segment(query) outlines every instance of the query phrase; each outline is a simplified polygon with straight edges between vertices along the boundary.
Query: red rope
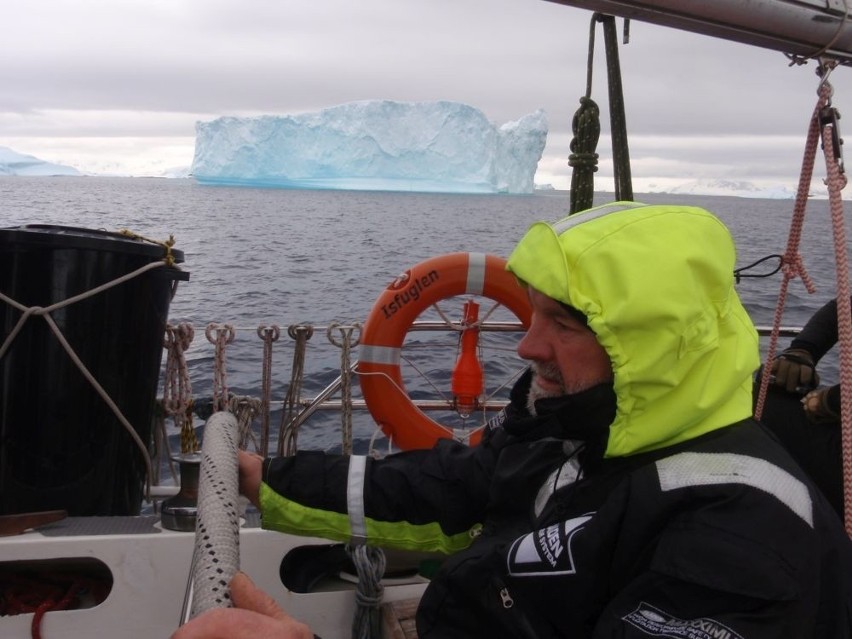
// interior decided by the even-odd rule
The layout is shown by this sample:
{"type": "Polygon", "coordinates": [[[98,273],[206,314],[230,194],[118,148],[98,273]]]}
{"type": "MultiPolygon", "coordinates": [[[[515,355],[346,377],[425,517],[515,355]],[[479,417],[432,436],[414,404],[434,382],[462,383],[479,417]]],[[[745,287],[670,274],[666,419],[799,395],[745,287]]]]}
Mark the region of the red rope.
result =
{"type": "Polygon", "coordinates": [[[32,621],[31,628],[32,639],[41,639],[41,622],[43,617],[48,611],[55,610],[67,610],[71,605],[72,601],[76,600],[77,594],[82,587],[78,580],[74,580],[68,587],[64,595],[57,601],[52,598],[44,602],[36,608],[32,621]]]}
{"type": "Polygon", "coordinates": [[[27,572],[0,576],[0,616],[32,613],[31,634],[33,639],[41,639],[41,623],[46,612],[79,608],[82,602],[81,597],[89,594],[93,600],[92,605],[98,605],[106,599],[110,589],[109,579],[98,579],[82,574],[53,572],[47,573],[27,572]]]}
{"type": "MultiPolygon", "coordinates": [[[[841,434],[845,516],[844,523],[847,534],[852,538],[852,303],[850,299],[849,267],[841,191],[848,183],[840,164],[840,149],[835,149],[835,141],[840,138],[830,117],[823,122],[822,116],[830,107],[833,88],[824,78],[818,89],[818,101],[811,118],[794,211],[786,252],[783,259],[784,275],[776,308],[771,338],[764,369],[768,373],[776,352],[778,335],[789,281],[797,276],[801,276],[809,292],[813,293],[813,286],[804,269],[798,249],[818,141],[821,135],[827,172],[826,184],[828,188],[836,265],[836,292],[840,349],[841,395],[841,434]]],[[[754,415],[757,419],[761,417],[771,375],[763,374],[754,415]]]]}
{"type": "Polygon", "coordinates": [[[831,92],[820,91],[818,99],[810,120],[796,198],[787,245],[782,261],[783,277],[776,307],[767,354],[755,409],[755,418],[759,420],[762,415],[769,384],[771,364],[775,357],[782,318],[789,282],[796,277],[800,277],[809,293],[813,293],[815,288],[804,267],[799,248],[806,207],[811,185],[816,153],[820,135],[820,113],[827,104],[831,92]]]}
{"type": "Polygon", "coordinates": [[[842,200],[840,192],[847,184],[834,151],[834,124],[828,124],[823,131],[823,147],[825,153],[828,177],[827,181],[834,239],[834,246],[836,267],[838,328],[840,348],[841,418],[841,437],[842,449],[845,517],[844,522],[847,534],[852,538],[852,303],[850,299],[849,266],[842,200]]]}

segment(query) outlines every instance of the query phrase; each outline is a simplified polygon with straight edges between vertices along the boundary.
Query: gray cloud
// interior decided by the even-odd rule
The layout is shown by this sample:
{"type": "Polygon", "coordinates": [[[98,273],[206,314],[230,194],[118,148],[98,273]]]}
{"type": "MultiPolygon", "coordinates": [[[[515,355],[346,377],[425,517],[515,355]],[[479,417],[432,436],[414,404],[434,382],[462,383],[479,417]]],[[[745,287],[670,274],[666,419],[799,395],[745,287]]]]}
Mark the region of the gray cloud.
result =
{"type": "MultiPolygon", "coordinates": [[[[590,12],[535,0],[434,0],[430,2],[307,0],[240,2],[233,0],[183,0],[179,2],[42,0],[4,8],[0,74],[0,144],[13,137],[17,144],[28,136],[129,136],[146,137],[191,136],[195,119],[227,114],[288,113],[312,110],[358,99],[457,100],[479,107],[496,123],[512,120],[541,107],[548,112],[552,132],[545,156],[566,162],[572,117],[585,90],[590,12]]],[[[723,167],[736,163],[771,174],[780,149],[758,144],[727,153],[708,142],[726,135],[803,139],[816,96],[815,66],[790,67],[782,54],[633,21],[630,43],[620,49],[629,134],[638,138],[636,158],[662,157],[676,164],[723,167]],[[693,146],[677,146],[675,138],[691,136],[693,146]],[[657,146],[644,147],[657,137],[657,146]]],[[[609,130],[602,31],[598,28],[593,97],[602,106],[602,131],[609,130]]],[[[837,98],[852,102],[849,69],[841,68],[832,76],[837,98]]]]}

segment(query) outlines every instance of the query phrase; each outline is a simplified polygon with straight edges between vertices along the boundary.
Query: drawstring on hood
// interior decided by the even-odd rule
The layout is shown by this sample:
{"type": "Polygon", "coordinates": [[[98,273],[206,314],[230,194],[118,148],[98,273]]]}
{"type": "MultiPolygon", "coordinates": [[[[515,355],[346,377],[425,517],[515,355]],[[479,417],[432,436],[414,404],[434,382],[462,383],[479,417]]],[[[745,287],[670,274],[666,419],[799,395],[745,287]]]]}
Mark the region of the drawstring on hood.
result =
{"type": "Polygon", "coordinates": [[[759,364],[757,333],[734,288],[735,246],[727,228],[713,214],[696,207],[620,202],[576,214],[554,223],[534,223],[509,258],[507,268],[524,283],[583,314],[613,364],[616,410],[606,442],[606,457],[618,457],[656,449],[682,442],[750,417],[752,408],[752,376],[759,364]]]}

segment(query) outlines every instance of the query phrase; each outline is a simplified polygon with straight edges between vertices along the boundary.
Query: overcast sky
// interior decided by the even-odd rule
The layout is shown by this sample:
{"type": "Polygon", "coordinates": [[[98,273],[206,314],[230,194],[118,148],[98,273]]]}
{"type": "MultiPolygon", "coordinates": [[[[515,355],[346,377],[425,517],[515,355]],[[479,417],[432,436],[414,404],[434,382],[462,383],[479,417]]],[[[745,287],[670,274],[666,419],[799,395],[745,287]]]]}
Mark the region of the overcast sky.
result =
{"type": "MultiPolygon", "coordinates": [[[[590,12],[535,0],[104,0],[35,0],[5,3],[0,28],[0,145],[86,171],[153,175],[192,164],[195,122],[223,115],[284,114],[311,111],[358,99],[457,100],[479,108],[499,125],[542,107],[548,114],[550,132],[536,181],[567,189],[571,171],[568,161],[572,117],[585,90],[590,12]]],[[[816,100],[815,64],[791,67],[781,53],[632,21],[630,43],[620,48],[633,177],[637,192],[695,179],[744,179],[764,185],[797,184],[809,118],[816,100]]],[[[602,32],[598,27],[593,97],[601,106],[604,134],[609,130],[602,32]]],[[[840,67],[831,77],[835,106],[852,121],[852,70],[840,67]]],[[[601,189],[611,190],[610,138],[602,136],[597,151],[604,157],[597,181],[601,189]]],[[[821,158],[815,175],[825,175],[821,158]]]]}

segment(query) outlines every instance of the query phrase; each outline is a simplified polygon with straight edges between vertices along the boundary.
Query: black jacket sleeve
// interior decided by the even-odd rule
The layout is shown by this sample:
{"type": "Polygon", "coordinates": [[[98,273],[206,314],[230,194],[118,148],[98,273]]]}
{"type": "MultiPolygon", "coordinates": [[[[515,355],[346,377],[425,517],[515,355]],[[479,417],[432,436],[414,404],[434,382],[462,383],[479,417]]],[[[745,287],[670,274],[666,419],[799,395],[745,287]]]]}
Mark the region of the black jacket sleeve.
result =
{"type": "Polygon", "coordinates": [[[470,544],[470,530],[482,522],[487,503],[492,472],[505,434],[501,428],[487,434],[479,446],[473,447],[450,440],[441,440],[431,449],[400,452],[381,459],[328,454],[311,451],[298,452],[295,456],[269,459],[264,464],[260,496],[263,527],[281,531],[347,541],[354,535],[353,517],[362,522],[367,542],[397,548],[450,552],[470,544]],[[350,465],[363,464],[363,473],[350,473],[350,465]]]}
{"type": "Polygon", "coordinates": [[[822,307],[812,316],[799,334],[790,344],[790,348],[800,348],[809,352],[816,363],[835,345],[838,339],[837,312],[837,306],[836,299],[832,299],[822,307]]]}

